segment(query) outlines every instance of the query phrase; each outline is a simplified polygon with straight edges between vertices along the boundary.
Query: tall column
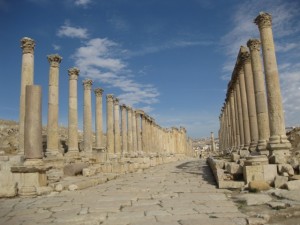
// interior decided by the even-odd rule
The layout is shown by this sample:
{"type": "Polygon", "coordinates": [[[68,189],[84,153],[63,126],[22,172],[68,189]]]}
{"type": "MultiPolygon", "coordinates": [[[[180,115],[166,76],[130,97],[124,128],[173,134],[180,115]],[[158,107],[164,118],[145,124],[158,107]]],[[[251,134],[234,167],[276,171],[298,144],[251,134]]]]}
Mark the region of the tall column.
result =
{"type": "Polygon", "coordinates": [[[114,96],[111,94],[107,94],[106,97],[106,118],[107,126],[106,139],[106,143],[107,153],[110,155],[114,154],[114,125],[113,104],[114,96]]]}
{"type": "Polygon", "coordinates": [[[251,62],[253,75],[255,95],[258,126],[258,137],[259,135],[257,149],[260,154],[269,155],[269,151],[267,149],[267,143],[270,136],[269,125],[268,113],[266,100],[265,87],[265,83],[262,68],[260,56],[260,41],[257,39],[250,39],[247,43],[248,48],[249,46],[251,57],[251,62]]]}
{"type": "Polygon", "coordinates": [[[25,114],[24,128],[25,132],[25,142],[24,148],[25,152],[25,165],[38,165],[43,164],[42,160],[43,154],[42,155],[43,150],[42,145],[42,106],[42,94],[41,87],[36,85],[27,85],[25,92],[26,97],[25,114]]]}
{"type": "Polygon", "coordinates": [[[232,144],[231,147],[233,151],[236,151],[238,147],[237,145],[236,138],[236,133],[235,116],[234,99],[234,94],[233,90],[230,90],[229,99],[230,108],[231,120],[232,138],[231,136],[232,140],[232,144]]]}
{"type": "Polygon", "coordinates": [[[239,78],[237,78],[236,83],[236,89],[237,103],[238,113],[239,123],[240,139],[240,149],[242,149],[243,148],[245,143],[244,140],[245,137],[244,132],[243,118],[242,105],[241,98],[240,83],[239,78]]]}
{"type": "Polygon", "coordinates": [[[142,125],[141,118],[142,114],[141,110],[137,110],[136,113],[136,117],[137,133],[137,150],[138,152],[142,152],[143,151],[142,144],[142,125]]]}
{"type": "Polygon", "coordinates": [[[147,136],[146,131],[147,133],[146,128],[147,126],[146,121],[146,117],[144,112],[141,116],[142,128],[142,146],[143,152],[147,152],[147,136]]]}
{"type": "Polygon", "coordinates": [[[281,94],[277,64],[272,29],[272,18],[270,14],[262,12],[256,18],[254,22],[258,25],[262,44],[262,48],[266,83],[267,97],[269,117],[270,135],[268,146],[268,148],[271,152],[270,162],[277,163],[284,162],[286,157],[290,155],[290,151],[291,145],[287,138],[285,131],[285,125],[283,109],[281,94]]]}
{"type": "Polygon", "coordinates": [[[119,157],[121,153],[121,142],[120,137],[121,139],[120,132],[120,111],[119,100],[116,98],[114,98],[114,151],[119,157]]]}
{"type": "Polygon", "coordinates": [[[21,79],[21,83],[20,102],[19,123],[19,148],[18,150],[19,154],[24,154],[24,132],[25,112],[25,105],[26,107],[25,96],[26,87],[27,85],[31,85],[33,84],[34,76],[34,54],[35,42],[32,38],[25,37],[21,39],[22,57],[21,79]]]}
{"type": "Polygon", "coordinates": [[[136,120],[136,113],[134,109],[132,112],[132,131],[133,147],[133,152],[135,152],[136,154],[137,150],[137,129],[136,125],[137,127],[136,120]]]}
{"type": "Polygon", "coordinates": [[[133,137],[132,133],[133,135],[132,126],[132,109],[131,107],[127,107],[128,119],[127,127],[128,125],[127,141],[128,146],[127,148],[128,152],[132,153],[133,151],[133,137]]]}
{"type": "Polygon", "coordinates": [[[68,70],[69,78],[69,100],[68,131],[68,155],[75,155],[79,153],[78,144],[78,112],[77,91],[77,82],[80,70],[78,68],[74,67],[68,70]]]}
{"type": "Polygon", "coordinates": [[[95,108],[96,113],[95,118],[96,139],[96,150],[103,150],[104,145],[103,144],[103,119],[102,121],[103,114],[102,103],[102,99],[103,89],[99,88],[96,88],[94,91],[96,99],[96,104],[95,108]]]}
{"type": "Polygon", "coordinates": [[[123,155],[127,153],[127,106],[124,104],[122,104],[121,107],[121,117],[122,115],[121,120],[122,120],[121,122],[122,138],[122,153],[123,155]]]}
{"type": "Polygon", "coordinates": [[[245,80],[246,91],[247,97],[247,103],[249,116],[250,134],[251,140],[250,147],[250,151],[253,152],[255,151],[257,147],[258,137],[258,131],[257,122],[256,109],[255,96],[254,91],[253,76],[252,72],[250,55],[246,48],[247,47],[242,46],[241,49],[241,55],[240,55],[243,65],[245,80]]]}
{"type": "Polygon", "coordinates": [[[49,77],[49,83],[48,106],[48,112],[47,135],[47,143],[46,156],[49,157],[53,156],[55,157],[62,156],[62,155],[59,151],[60,140],[59,137],[58,116],[59,112],[59,91],[58,87],[59,83],[59,68],[62,58],[62,57],[56,54],[54,55],[50,55],[47,57],[50,64],[49,77]]]}
{"type": "Polygon", "coordinates": [[[89,79],[87,79],[83,81],[84,91],[84,122],[83,126],[84,146],[84,152],[87,154],[92,154],[93,137],[92,126],[92,115],[91,96],[91,92],[93,81],[89,79]]]}
{"type": "Polygon", "coordinates": [[[234,107],[235,111],[235,122],[236,138],[236,149],[239,150],[240,146],[240,138],[239,123],[238,106],[237,100],[238,101],[237,97],[237,93],[236,88],[237,90],[236,83],[234,83],[233,88],[234,107]]]}
{"type": "Polygon", "coordinates": [[[239,73],[238,78],[239,76],[240,86],[240,91],[241,101],[243,116],[244,137],[244,145],[243,150],[247,150],[248,151],[250,144],[250,131],[249,118],[247,102],[246,89],[245,84],[244,73],[242,69],[242,68],[237,72],[239,73]]]}

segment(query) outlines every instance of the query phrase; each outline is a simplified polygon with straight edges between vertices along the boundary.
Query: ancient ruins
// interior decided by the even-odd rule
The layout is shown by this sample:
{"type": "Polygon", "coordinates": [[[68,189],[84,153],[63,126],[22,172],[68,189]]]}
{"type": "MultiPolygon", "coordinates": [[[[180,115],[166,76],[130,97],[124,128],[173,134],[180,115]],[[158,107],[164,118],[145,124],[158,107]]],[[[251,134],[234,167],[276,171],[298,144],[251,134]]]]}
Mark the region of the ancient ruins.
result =
{"type": "Polygon", "coordinates": [[[124,104],[120,105],[119,100],[112,94],[106,94],[106,133],[103,132],[103,94],[104,90],[99,87],[93,88],[93,81],[89,79],[83,80],[82,85],[84,90],[83,103],[83,142],[79,141],[78,132],[78,79],[80,75],[80,69],[75,67],[68,69],[69,81],[69,103],[68,140],[66,146],[62,146],[59,134],[59,69],[62,62],[62,57],[56,54],[46,56],[50,64],[49,75],[48,100],[47,147],[43,152],[42,130],[41,87],[33,84],[34,70],[34,58],[35,40],[26,37],[21,39],[22,57],[19,132],[19,142],[17,155],[5,155],[3,151],[0,157],[3,168],[0,173],[1,177],[0,197],[25,196],[34,196],[67,189],[81,189],[102,183],[119,175],[140,170],[161,164],[183,159],[188,156],[193,156],[191,139],[187,138],[186,129],[182,127],[163,128],[156,123],[154,119],[142,110],[133,108],[124,104]],[[89,182],[79,183],[67,182],[63,179],[67,176],[75,176],[79,174],[90,178],[89,182]],[[95,132],[93,132],[92,109],[92,93],[95,93],[95,132]]]}
{"type": "Polygon", "coordinates": [[[219,135],[220,141],[220,154],[231,157],[209,158],[208,161],[214,172],[217,181],[220,188],[233,188],[249,186],[255,189],[274,187],[292,189],[295,185],[300,187],[299,172],[299,153],[291,151],[291,144],[286,135],[283,107],[275,51],[272,29],[272,18],[270,14],[262,12],[255,18],[254,22],[258,27],[260,34],[260,39],[249,39],[247,43],[247,47],[243,46],[240,47],[235,66],[228,87],[225,102],[221,110],[219,135]],[[262,49],[263,67],[262,65],[260,55],[260,49],[262,49]],[[253,187],[254,183],[259,186],[253,187]]]}

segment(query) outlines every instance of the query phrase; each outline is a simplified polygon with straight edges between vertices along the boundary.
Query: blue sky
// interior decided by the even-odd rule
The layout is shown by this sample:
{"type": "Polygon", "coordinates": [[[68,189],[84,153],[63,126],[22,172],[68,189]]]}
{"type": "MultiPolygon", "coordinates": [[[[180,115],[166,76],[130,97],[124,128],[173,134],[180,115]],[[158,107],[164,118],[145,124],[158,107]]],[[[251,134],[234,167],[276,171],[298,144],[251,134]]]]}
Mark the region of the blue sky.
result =
{"type": "Polygon", "coordinates": [[[34,83],[43,86],[43,124],[47,123],[47,109],[49,65],[46,56],[58,52],[63,58],[60,69],[60,113],[59,123],[67,126],[68,104],[68,77],[67,70],[76,65],[81,71],[78,83],[79,109],[79,123],[82,128],[83,95],[82,80],[89,77],[94,80],[93,88],[102,87],[106,94],[114,94],[120,98],[121,102],[146,111],[163,127],[180,126],[186,127],[190,137],[202,137],[209,136],[211,131],[217,133],[219,126],[219,113],[225,98],[226,90],[240,45],[246,45],[247,39],[259,37],[258,29],[253,20],[261,10],[273,14],[273,26],[287,126],[300,124],[300,2],[296,0],[169,0],[0,0],[0,31],[1,66],[0,85],[0,118],[18,120],[19,106],[21,59],[20,39],[25,36],[33,38],[36,42],[34,83]]]}

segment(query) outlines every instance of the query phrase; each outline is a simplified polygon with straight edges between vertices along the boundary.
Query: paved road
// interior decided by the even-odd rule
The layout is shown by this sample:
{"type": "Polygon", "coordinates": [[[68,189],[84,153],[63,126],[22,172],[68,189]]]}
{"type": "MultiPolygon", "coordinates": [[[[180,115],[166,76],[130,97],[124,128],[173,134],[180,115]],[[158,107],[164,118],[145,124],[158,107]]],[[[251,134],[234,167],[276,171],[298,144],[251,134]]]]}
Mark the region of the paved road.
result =
{"type": "Polygon", "coordinates": [[[108,225],[203,225],[243,225],[247,224],[245,215],[239,212],[237,207],[231,200],[226,197],[229,191],[217,189],[210,171],[204,160],[189,160],[162,165],[148,169],[139,173],[127,174],[101,185],[83,190],[71,192],[66,191],[48,196],[43,196],[35,198],[26,198],[0,199],[0,224],[11,225],[55,224],[64,225],[82,225],[80,224],[93,225],[99,224],[108,225]]]}

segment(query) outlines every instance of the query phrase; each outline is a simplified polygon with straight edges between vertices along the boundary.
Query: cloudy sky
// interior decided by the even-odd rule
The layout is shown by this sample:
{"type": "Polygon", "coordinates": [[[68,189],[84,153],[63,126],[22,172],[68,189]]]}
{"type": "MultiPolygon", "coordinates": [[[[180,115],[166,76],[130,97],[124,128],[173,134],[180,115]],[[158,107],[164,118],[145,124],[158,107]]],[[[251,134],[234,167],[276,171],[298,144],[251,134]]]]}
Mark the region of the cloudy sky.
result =
{"type": "Polygon", "coordinates": [[[68,104],[68,69],[75,66],[81,70],[78,83],[79,109],[79,123],[82,128],[83,95],[82,80],[87,78],[94,79],[93,88],[101,87],[105,90],[104,94],[113,94],[121,99],[121,103],[146,110],[162,127],[183,126],[187,128],[190,137],[208,137],[211,131],[217,133],[219,126],[218,117],[225,97],[226,89],[240,45],[246,45],[247,39],[259,37],[258,29],[253,20],[261,10],[273,14],[273,28],[280,74],[282,92],[287,126],[300,124],[300,2],[295,0],[134,0],[0,0],[0,47],[1,51],[0,58],[0,118],[18,120],[19,106],[21,59],[20,39],[25,36],[33,38],[36,42],[34,83],[43,86],[43,124],[47,123],[47,107],[49,66],[46,55],[57,53],[63,57],[60,69],[60,114],[59,123],[67,126],[68,104]]]}

